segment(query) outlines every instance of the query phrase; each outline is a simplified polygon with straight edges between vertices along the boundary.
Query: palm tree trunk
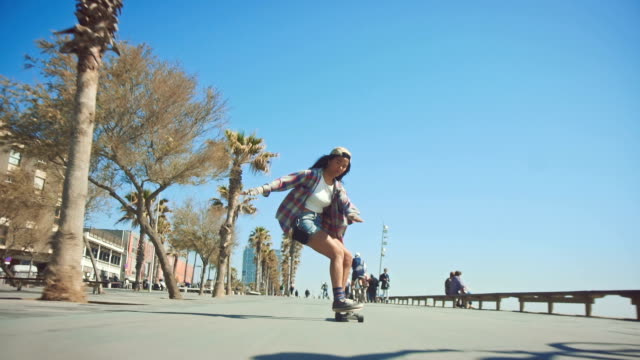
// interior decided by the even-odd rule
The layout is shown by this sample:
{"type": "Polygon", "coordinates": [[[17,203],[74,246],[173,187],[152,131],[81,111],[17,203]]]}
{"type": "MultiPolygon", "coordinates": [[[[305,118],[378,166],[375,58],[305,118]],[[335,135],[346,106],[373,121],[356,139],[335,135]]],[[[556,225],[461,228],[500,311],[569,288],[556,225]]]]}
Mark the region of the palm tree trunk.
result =
{"type": "MultiPolygon", "coordinates": [[[[154,267],[153,277],[152,278],[153,282],[156,282],[160,278],[159,274],[160,270],[160,264],[159,262],[155,262],[154,267]]],[[[164,276],[164,271],[163,273],[163,278],[164,276]]],[[[168,263],[168,258],[167,261],[168,263]]]]}
{"type": "Polygon", "coordinates": [[[77,79],[77,89],[75,103],[73,131],[63,189],[60,225],[52,239],[53,254],[45,274],[45,287],[42,294],[41,300],[50,300],[80,302],[86,302],[86,298],[82,279],[81,262],[83,246],[83,228],[85,216],[85,208],[88,189],[88,179],[92,145],[96,104],[96,98],[99,75],[98,71],[101,60],[100,47],[94,45],[86,52],[78,52],[77,79]]]}
{"type": "Polygon", "coordinates": [[[177,271],[178,255],[176,252],[174,255],[173,272],[175,275],[177,271]]]}
{"type": "Polygon", "coordinates": [[[220,229],[220,252],[215,287],[213,294],[214,297],[225,297],[224,282],[231,253],[231,248],[233,237],[233,233],[237,210],[237,197],[241,187],[242,175],[240,164],[234,164],[230,172],[228,199],[228,205],[226,221],[220,229]]]}
{"type": "Polygon", "coordinates": [[[256,292],[260,292],[261,285],[260,287],[261,281],[261,273],[260,269],[261,259],[260,252],[261,254],[261,246],[258,244],[256,247],[256,254],[255,258],[256,266],[256,277],[255,275],[256,281],[256,292]]]}
{"type": "Polygon", "coordinates": [[[199,291],[199,295],[203,295],[204,293],[204,285],[205,269],[207,265],[207,263],[203,260],[202,270],[201,275],[200,287],[199,291]]]}
{"type": "Polygon", "coordinates": [[[134,287],[134,290],[141,290],[142,286],[142,268],[144,261],[145,254],[144,237],[144,233],[141,227],[140,229],[139,240],[137,249],[136,260],[136,265],[135,267],[136,271],[136,275],[134,287]]]}
{"type": "MultiPolygon", "coordinates": [[[[292,278],[293,274],[294,258],[295,249],[295,245],[292,240],[291,246],[290,249],[290,254],[289,261],[290,259],[289,272],[288,280],[289,282],[288,286],[289,285],[288,289],[291,289],[291,287],[293,283],[292,278]]],[[[290,297],[294,294],[289,294],[290,297]]]]}
{"type": "Polygon", "coordinates": [[[187,281],[187,272],[189,261],[189,253],[187,249],[186,256],[186,260],[184,272],[183,277],[184,278],[183,282],[186,283],[187,281]]]}
{"type": "Polygon", "coordinates": [[[194,262],[192,268],[191,279],[191,283],[194,284],[195,284],[195,273],[197,265],[197,260],[198,252],[196,251],[194,251],[194,262]]]}
{"type": "MultiPolygon", "coordinates": [[[[225,297],[225,279],[228,260],[229,259],[230,245],[227,246],[221,245],[221,249],[217,267],[218,270],[216,276],[215,286],[212,297],[225,297]]],[[[225,236],[221,236],[221,242],[229,241],[229,237],[225,236]]],[[[228,231],[221,230],[227,226],[223,225],[220,230],[221,234],[224,233],[228,233],[228,231]]]]}
{"type": "Polygon", "coordinates": [[[232,288],[231,290],[232,285],[232,281],[231,262],[231,252],[227,261],[227,295],[231,295],[232,293],[232,288]]]}
{"type": "Polygon", "coordinates": [[[271,295],[271,290],[270,288],[271,286],[269,278],[267,278],[265,287],[266,291],[265,290],[266,294],[267,295],[271,295]]]}

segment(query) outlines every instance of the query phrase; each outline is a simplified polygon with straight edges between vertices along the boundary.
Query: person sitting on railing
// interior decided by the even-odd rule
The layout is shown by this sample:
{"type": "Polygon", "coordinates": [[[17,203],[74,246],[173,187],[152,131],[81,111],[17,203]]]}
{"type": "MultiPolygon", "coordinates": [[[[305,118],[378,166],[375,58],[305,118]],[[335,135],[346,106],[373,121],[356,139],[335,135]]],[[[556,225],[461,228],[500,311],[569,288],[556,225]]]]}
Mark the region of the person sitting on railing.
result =
{"type": "Polygon", "coordinates": [[[451,284],[455,275],[456,274],[452,271],[449,276],[445,281],[445,295],[454,295],[457,293],[453,293],[451,289],[451,284]]]}
{"type": "MultiPolygon", "coordinates": [[[[460,271],[455,271],[454,276],[451,282],[451,286],[450,290],[453,295],[460,294],[470,294],[470,293],[467,287],[464,283],[461,278],[462,272],[460,271]]],[[[458,298],[456,304],[457,307],[470,308],[472,307],[470,302],[463,301],[461,298],[458,298]]]]}

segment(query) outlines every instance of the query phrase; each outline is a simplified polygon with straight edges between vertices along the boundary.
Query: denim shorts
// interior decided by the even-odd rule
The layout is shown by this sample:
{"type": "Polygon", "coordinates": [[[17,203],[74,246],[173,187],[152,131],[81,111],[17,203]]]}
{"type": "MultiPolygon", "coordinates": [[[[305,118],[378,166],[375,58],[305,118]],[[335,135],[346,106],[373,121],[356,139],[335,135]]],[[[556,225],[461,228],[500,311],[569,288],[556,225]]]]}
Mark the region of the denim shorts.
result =
{"type": "Polygon", "coordinates": [[[305,211],[300,215],[296,221],[296,225],[297,229],[305,233],[309,236],[313,235],[319,231],[323,229],[321,227],[322,219],[321,214],[315,213],[316,212],[305,211]]]}

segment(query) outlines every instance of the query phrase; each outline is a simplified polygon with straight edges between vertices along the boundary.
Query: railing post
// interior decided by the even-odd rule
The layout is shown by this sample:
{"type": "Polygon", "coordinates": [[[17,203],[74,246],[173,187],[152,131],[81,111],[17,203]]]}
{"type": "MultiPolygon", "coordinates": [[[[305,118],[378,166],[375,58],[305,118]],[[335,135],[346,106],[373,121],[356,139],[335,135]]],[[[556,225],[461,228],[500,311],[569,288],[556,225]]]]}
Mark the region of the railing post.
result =
{"type": "Polygon", "coordinates": [[[553,309],[554,303],[551,301],[549,301],[548,304],[548,313],[551,314],[553,313],[553,309]]]}
{"type": "Polygon", "coordinates": [[[640,320],[640,297],[638,296],[634,296],[636,297],[630,297],[631,301],[632,304],[636,306],[636,310],[637,320],[640,320]]]}
{"type": "Polygon", "coordinates": [[[501,298],[498,298],[496,301],[496,310],[499,311],[501,310],[500,304],[501,306],[501,298]]]}
{"type": "Polygon", "coordinates": [[[519,300],[519,306],[520,312],[524,312],[525,304],[524,298],[520,297],[518,298],[519,300]]]}

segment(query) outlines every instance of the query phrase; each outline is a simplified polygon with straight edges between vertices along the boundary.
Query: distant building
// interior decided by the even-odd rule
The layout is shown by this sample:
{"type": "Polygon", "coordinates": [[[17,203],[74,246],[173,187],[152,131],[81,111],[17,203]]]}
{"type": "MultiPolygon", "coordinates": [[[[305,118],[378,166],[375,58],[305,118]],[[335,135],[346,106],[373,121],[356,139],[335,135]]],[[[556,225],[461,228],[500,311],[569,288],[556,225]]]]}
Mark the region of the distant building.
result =
{"type": "Polygon", "coordinates": [[[249,246],[246,246],[243,252],[242,278],[242,283],[246,285],[256,282],[256,271],[255,256],[255,252],[253,248],[249,246]]]}
{"type": "Polygon", "coordinates": [[[126,259],[124,231],[120,237],[108,231],[93,229],[86,229],[83,235],[88,240],[90,247],[84,246],[83,255],[81,262],[83,274],[86,278],[94,279],[94,269],[90,257],[91,251],[96,261],[96,267],[98,271],[98,278],[102,280],[111,279],[117,276],[120,281],[124,279],[122,268],[126,259]]]}
{"type": "MultiPolygon", "coordinates": [[[[112,278],[117,275],[120,280],[128,279],[133,282],[136,277],[136,260],[139,237],[138,233],[126,230],[94,229],[85,229],[85,235],[89,241],[93,253],[96,260],[96,266],[99,272],[99,278],[112,278]]],[[[154,282],[164,278],[162,270],[157,259],[154,259],[154,247],[150,241],[146,241],[144,245],[144,261],[141,269],[142,279],[149,279],[152,264],[156,272],[154,282]]],[[[187,265],[185,261],[179,257],[175,265],[175,256],[167,255],[168,262],[175,271],[174,275],[178,283],[184,283],[186,274],[186,281],[192,283],[193,265],[187,265]]],[[[88,277],[93,278],[93,269],[88,250],[85,245],[82,262],[83,273],[88,277]]]]}

